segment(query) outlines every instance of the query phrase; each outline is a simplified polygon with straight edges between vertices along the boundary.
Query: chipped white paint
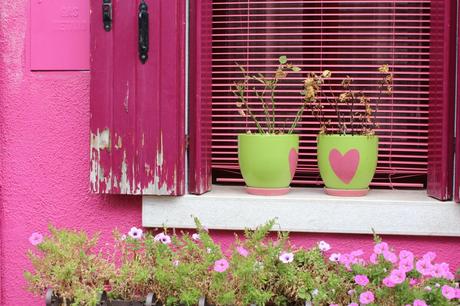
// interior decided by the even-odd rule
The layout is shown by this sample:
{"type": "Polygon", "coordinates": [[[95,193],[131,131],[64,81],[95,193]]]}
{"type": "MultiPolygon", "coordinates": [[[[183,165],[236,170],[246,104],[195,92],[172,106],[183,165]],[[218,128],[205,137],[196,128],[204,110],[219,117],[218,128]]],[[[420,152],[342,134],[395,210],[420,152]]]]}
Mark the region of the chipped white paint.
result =
{"type": "Polygon", "coordinates": [[[128,168],[126,160],[126,151],[124,151],[123,155],[123,159],[121,169],[121,173],[120,188],[120,192],[123,194],[129,194],[131,189],[130,184],[128,180],[128,176],[127,174],[128,168]]]}
{"type": "Polygon", "coordinates": [[[129,87],[129,81],[127,81],[126,88],[126,93],[124,101],[124,108],[127,113],[129,109],[129,92],[130,94],[129,87]]]}
{"type": "Polygon", "coordinates": [[[161,172],[163,164],[164,161],[163,154],[163,134],[161,131],[160,135],[160,139],[159,150],[157,151],[156,162],[157,167],[159,167],[161,172]]]}
{"type": "Polygon", "coordinates": [[[92,131],[91,134],[91,150],[100,150],[109,149],[110,147],[110,131],[108,128],[100,132],[99,129],[98,129],[95,135],[92,131]]]}
{"type": "Polygon", "coordinates": [[[110,150],[110,131],[108,128],[100,132],[98,128],[96,133],[91,132],[90,139],[90,158],[91,162],[90,177],[90,181],[93,192],[99,192],[100,188],[100,182],[105,182],[106,184],[110,184],[111,177],[105,178],[104,174],[104,170],[100,164],[101,156],[101,151],[106,150],[110,150]]]}
{"type": "Polygon", "coordinates": [[[115,144],[115,149],[121,149],[122,147],[122,140],[121,136],[115,136],[117,140],[117,142],[115,144]]]}
{"type": "Polygon", "coordinates": [[[105,180],[105,182],[106,188],[105,193],[110,193],[112,190],[112,170],[111,168],[108,176],[105,180]]]}

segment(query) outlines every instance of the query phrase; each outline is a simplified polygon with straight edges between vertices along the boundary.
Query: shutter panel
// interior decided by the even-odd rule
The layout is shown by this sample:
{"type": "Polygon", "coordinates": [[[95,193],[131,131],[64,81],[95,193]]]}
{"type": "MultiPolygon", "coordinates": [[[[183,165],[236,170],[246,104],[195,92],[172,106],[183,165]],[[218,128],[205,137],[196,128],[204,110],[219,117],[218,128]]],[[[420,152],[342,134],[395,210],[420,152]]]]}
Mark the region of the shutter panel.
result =
{"type": "Polygon", "coordinates": [[[121,194],[167,195],[183,195],[185,187],[184,176],[185,129],[185,0],[146,0],[149,16],[149,46],[148,59],[144,65],[140,62],[138,51],[138,19],[140,0],[134,1],[113,0],[113,22],[112,29],[108,32],[104,30],[102,7],[103,0],[91,0],[91,118],[90,122],[91,134],[91,171],[90,178],[92,191],[96,193],[121,194]]]}
{"type": "Polygon", "coordinates": [[[457,84],[456,111],[456,134],[455,163],[456,167],[455,172],[455,201],[460,203],[460,48],[458,48],[460,41],[460,5],[457,4],[457,38],[456,42],[457,48],[457,72],[456,76],[457,84]]]}
{"type": "Polygon", "coordinates": [[[427,189],[428,195],[441,200],[448,200],[452,198],[453,156],[454,109],[455,99],[455,77],[456,39],[455,35],[456,23],[456,0],[431,0],[431,40],[430,63],[430,107],[428,157],[428,180],[427,189]]]}
{"type": "Polygon", "coordinates": [[[211,168],[211,141],[212,127],[211,123],[212,109],[212,84],[211,80],[212,60],[212,0],[197,0],[190,2],[190,22],[189,77],[189,135],[190,139],[189,148],[189,184],[188,192],[194,194],[201,194],[211,190],[212,183],[211,168]]]}

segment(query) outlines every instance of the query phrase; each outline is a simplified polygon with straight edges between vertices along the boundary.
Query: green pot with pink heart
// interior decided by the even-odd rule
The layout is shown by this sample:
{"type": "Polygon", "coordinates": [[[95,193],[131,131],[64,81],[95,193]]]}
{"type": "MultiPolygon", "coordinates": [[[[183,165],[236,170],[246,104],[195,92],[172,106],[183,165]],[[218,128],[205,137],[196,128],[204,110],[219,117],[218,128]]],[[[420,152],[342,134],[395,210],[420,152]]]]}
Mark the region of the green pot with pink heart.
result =
{"type": "Polygon", "coordinates": [[[240,134],[238,137],[238,156],[240,169],[246,185],[246,191],[251,194],[256,195],[271,196],[282,195],[289,192],[290,184],[295,174],[297,166],[299,145],[299,136],[292,134],[240,134]]]}
{"type": "Polygon", "coordinates": [[[372,180],[376,170],[378,155],[378,137],[374,135],[360,135],[326,134],[319,134],[317,140],[317,153],[318,165],[321,177],[325,185],[325,193],[338,196],[362,196],[367,194],[369,189],[369,185],[372,180]]]}

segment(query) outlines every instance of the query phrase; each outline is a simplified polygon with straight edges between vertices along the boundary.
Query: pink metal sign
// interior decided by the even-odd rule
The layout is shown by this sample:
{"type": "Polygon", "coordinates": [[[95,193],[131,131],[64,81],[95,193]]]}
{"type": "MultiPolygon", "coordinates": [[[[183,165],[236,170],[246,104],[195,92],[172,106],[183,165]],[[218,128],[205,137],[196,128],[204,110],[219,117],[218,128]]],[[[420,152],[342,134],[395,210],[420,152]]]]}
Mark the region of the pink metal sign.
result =
{"type": "Polygon", "coordinates": [[[31,0],[30,32],[31,46],[30,54],[31,58],[31,70],[89,70],[89,46],[90,42],[89,37],[89,0],[31,0]]]}

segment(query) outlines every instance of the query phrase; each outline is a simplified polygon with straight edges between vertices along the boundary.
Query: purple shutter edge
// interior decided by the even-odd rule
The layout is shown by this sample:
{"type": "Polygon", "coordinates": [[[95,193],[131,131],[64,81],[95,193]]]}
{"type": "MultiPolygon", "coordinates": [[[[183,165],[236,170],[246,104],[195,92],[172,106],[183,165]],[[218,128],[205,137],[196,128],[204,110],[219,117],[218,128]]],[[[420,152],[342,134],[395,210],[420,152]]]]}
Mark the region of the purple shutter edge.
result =
{"type": "Polygon", "coordinates": [[[91,117],[90,121],[91,137],[91,172],[90,176],[91,190],[96,193],[119,194],[168,195],[182,195],[185,191],[184,163],[185,149],[185,0],[172,0],[146,1],[149,7],[150,48],[149,58],[145,64],[141,64],[138,54],[138,1],[113,1],[113,29],[109,32],[104,31],[102,21],[102,1],[91,0],[91,117]]]}
{"type": "Polygon", "coordinates": [[[212,99],[211,95],[212,85],[211,79],[212,61],[212,0],[197,0],[195,1],[190,1],[190,18],[189,79],[189,168],[188,192],[192,194],[202,194],[211,190],[212,186],[211,163],[211,145],[212,123],[211,119],[212,111],[212,99]]]}
{"type": "Polygon", "coordinates": [[[428,152],[428,173],[427,192],[429,196],[442,200],[448,200],[452,198],[453,170],[453,133],[454,129],[455,69],[456,47],[456,0],[431,0],[431,44],[430,67],[430,107],[428,152]]]}

